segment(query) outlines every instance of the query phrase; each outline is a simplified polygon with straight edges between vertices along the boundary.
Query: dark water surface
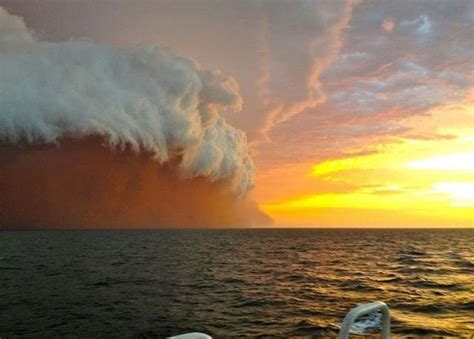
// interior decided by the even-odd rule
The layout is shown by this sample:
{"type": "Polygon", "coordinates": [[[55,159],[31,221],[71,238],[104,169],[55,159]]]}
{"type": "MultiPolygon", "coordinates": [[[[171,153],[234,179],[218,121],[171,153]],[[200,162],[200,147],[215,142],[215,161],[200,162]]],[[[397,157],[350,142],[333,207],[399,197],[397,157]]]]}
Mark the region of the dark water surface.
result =
{"type": "MultiPolygon", "coordinates": [[[[181,230],[0,232],[0,335],[2,339],[14,337],[160,337],[191,331],[207,332],[215,337],[271,336],[284,337],[302,336],[324,337],[337,335],[338,327],[346,312],[357,304],[377,300],[385,301],[391,309],[393,334],[400,336],[470,336],[474,334],[474,230],[380,230],[268,229],[264,230],[181,230]]],[[[379,322],[375,315],[358,324],[359,333],[373,333],[379,322]]]]}

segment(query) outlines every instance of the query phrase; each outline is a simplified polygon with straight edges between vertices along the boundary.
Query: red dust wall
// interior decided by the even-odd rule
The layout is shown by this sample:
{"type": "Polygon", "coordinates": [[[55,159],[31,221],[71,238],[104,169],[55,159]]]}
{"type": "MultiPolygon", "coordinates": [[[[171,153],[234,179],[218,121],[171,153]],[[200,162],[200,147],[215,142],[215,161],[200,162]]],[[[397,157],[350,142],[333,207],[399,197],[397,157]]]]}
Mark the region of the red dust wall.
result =
{"type": "Polygon", "coordinates": [[[257,206],[245,198],[235,197],[224,181],[212,182],[207,178],[183,178],[174,164],[169,163],[162,165],[147,154],[139,154],[129,150],[111,149],[100,139],[90,137],[82,140],[64,140],[58,145],[51,144],[33,145],[18,145],[4,144],[0,146],[0,228],[129,228],[144,227],[209,227],[265,225],[270,222],[269,218],[258,210],[257,206]]]}

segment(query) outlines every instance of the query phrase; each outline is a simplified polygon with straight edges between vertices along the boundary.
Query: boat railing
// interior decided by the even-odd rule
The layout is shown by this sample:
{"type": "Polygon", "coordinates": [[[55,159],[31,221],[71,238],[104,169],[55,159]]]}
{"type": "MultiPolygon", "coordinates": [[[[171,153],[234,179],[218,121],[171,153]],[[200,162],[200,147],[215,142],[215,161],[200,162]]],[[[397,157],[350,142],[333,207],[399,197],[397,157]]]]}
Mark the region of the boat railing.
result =
{"type": "Polygon", "coordinates": [[[345,339],[349,338],[351,328],[357,319],[363,316],[377,311],[381,311],[382,315],[382,339],[389,339],[390,335],[390,319],[389,308],[385,303],[380,301],[370,303],[361,305],[354,308],[347,313],[341,326],[338,339],[345,339]]]}
{"type": "MultiPolygon", "coordinates": [[[[390,319],[389,308],[385,303],[380,301],[370,303],[361,305],[354,308],[349,311],[345,317],[340,330],[338,338],[341,339],[348,339],[350,334],[351,329],[357,319],[363,316],[374,312],[381,311],[382,315],[382,339],[389,339],[390,335],[390,319]]],[[[189,333],[171,337],[167,339],[212,339],[212,337],[204,333],[195,332],[193,333],[189,333]]]]}

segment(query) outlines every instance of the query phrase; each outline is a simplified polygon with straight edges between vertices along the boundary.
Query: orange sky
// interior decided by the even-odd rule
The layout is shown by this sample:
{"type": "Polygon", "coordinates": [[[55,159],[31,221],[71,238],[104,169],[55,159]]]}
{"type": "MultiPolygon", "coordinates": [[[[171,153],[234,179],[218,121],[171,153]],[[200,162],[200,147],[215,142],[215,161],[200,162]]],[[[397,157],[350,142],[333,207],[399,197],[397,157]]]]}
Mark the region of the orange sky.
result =
{"type": "Polygon", "coordinates": [[[370,227],[382,226],[397,227],[474,227],[474,106],[457,105],[448,107],[440,107],[434,110],[432,116],[406,120],[405,124],[414,126],[417,132],[433,132],[457,136],[446,140],[409,140],[401,138],[392,143],[374,145],[374,153],[319,162],[317,159],[296,165],[260,172],[257,176],[257,188],[255,194],[263,209],[275,219],[278,225],[370,227]],[[447,111],[456,116],[455,120],[446,115],[447,111]]]}

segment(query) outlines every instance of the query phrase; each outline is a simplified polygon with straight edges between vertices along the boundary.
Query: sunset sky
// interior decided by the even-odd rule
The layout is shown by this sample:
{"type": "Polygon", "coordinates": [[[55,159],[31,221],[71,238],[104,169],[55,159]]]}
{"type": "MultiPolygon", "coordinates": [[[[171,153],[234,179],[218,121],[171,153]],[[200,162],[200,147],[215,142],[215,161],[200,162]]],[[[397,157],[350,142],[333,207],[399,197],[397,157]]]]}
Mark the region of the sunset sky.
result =
{"type": "Polygon", "coordinates": [[[474,0],[429,1],[317,1],[249,1],[214,0],[192,1],[62,1],[0,0],[0,5],[12,14],[19,16],[41,41],[57,41],[81,38],[116,46],[151,44],[166,47],[209,68],[220,69],[238,82],[244,102],[242,111],[225,113],[226,121],[246,132],[256,168],[252,198],[274,219],[276,226],[413,227],[474,227],[474,0]]]}

